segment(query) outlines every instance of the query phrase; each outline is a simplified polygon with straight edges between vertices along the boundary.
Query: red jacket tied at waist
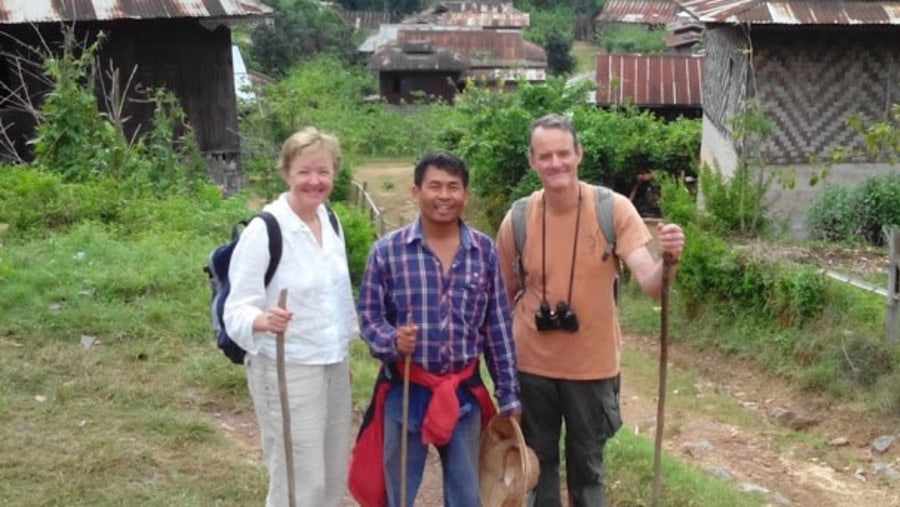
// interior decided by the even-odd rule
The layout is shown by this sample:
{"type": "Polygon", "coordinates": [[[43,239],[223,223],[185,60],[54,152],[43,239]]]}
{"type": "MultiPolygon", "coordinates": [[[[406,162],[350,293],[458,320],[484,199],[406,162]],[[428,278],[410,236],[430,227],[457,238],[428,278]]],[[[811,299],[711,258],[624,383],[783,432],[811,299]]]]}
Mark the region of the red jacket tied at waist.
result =
{"type": "MultiPolygon", "coordinates": [[[[351,455],[349,475],[349,489],[355,500],[363,507],[383,507],[387,502],[383,465],[384,423],[384,404],[391,385],[382,373],[377,381],[371,405],[368,410],[351,455]]],[[[429,388],[432,392],[423,423],[422,432],[422,443],[443,446],[449,442],[457,423],[460,407],[456,391],[461,383],[475,375],[479,363],[475,359],[461,371],[446,375],[436,375],[415,364],[411,364],[409,378],[410,382],[429,388]]],[[[497,411],[483,383],[468,388],[479,404],[483,429],[497,411]]],[[[398,366],[395,371],[402,372],[403,368],[398,366]]]]}

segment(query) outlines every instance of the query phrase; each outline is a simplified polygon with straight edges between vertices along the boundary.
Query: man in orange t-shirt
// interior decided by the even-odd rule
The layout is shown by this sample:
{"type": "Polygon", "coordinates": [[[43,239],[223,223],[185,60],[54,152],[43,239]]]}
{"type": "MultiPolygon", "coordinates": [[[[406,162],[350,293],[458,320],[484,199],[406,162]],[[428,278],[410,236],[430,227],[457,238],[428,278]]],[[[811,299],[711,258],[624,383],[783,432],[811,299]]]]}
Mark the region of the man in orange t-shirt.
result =
{"type": "MultiPolygon", "coordinates": [[[[561,423],[565,422],[566,473],[570,507],[598,507],[603,505],[603,448],[622,423],[619,408],[619,376],[621,336],[613,293],[618,259],[622,258],[647,296],[659,297],[663,262],[654,258],[647,246],[652,236],[632,203],[623,195],[614,193],[615,256],[603,256],[607,244],[597,219],[593,186],[579,180],[578,168],[584,154],[570,119],[554,113],[537,120],[531,125],[529,163],[539,176],[543,187],[531,195],[525,218],[527,240],[521,253],[522,282],[516,268],[516,249],[510,212],[504,219],[498,232],[498,252],[507,290],[513,309],[513,331],[517,350],[523,432],[527,443],[540,458],[540,476],[533,497],[535,507],[560,507],[559,475],[561,423]]],[[[679,260],[685,240],[681,226],[665,224],[658,227],[660,250],[679,260]]]]}

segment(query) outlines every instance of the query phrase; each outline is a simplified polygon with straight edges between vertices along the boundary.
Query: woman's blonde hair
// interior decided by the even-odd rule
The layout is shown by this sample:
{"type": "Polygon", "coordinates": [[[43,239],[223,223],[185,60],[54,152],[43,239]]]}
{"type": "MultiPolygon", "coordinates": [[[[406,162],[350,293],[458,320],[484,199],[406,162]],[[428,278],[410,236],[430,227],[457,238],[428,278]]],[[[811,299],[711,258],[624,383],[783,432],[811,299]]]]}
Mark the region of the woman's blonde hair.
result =
{"type": "Polygon", "coordinates": [[[333,162],[335,175],[339,172],[341,161],[341,153],[338,139],[334,136],[320,131],[314,127],[306,127],[290,136],[284,143],[281,150],[279,166],[281,173],[286,175],[289,171],[290,165],[296,157],[308,151],[322,150],[330,154],[333,162]]]}

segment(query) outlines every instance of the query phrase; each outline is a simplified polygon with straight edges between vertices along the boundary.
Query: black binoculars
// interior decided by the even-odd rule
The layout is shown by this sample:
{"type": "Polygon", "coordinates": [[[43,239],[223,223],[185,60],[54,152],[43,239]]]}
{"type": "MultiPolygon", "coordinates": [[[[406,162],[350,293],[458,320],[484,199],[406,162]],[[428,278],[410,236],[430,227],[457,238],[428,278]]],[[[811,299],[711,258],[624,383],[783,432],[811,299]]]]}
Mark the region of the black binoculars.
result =
{"type": "Polygon", "coordinates": [[[579,324],[576,315],[567,302],[563,301],[558,302],[555,310],[551,310],[548,302],[542,301],[538,309],[535,313],[535,322],[538,331],[542,331],[563,330],[569,332],[576,332],[579,328],[579,324]]]}

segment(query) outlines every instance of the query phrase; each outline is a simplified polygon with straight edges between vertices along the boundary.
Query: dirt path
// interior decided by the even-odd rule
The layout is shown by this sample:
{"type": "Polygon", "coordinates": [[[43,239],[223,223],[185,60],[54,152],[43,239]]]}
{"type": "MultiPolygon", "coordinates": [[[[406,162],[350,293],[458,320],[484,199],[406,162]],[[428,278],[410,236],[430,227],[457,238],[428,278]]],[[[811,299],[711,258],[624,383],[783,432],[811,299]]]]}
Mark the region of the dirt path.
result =
{"type": "MultiPolygon", "coordinates": [[[[746,362],[712,352],[699,354],[683,345],[670,346],[670,372],[689,372],[697,378],[689,393],[667,392],[665,447],[672,455],[721,476],[728,476],[745,489],[763,488],[769,493],[761,493],[771,504],[819,507],[844,506],[900,506],[900,482],[875,472],[876,464],[900,463],[900,451],[895,446],[885,454],[874,453],[871,444],[878,436],[897,433],[897,419],[864,414],[858,406],[833,404],[808,393],[799,393],[778,380],[761,373],[746,362]]],[[[656,412],[656,377],[623,369],[623,412],[630,429],[653,438],[656,412]]],[[[626,337],[626,347],[653,358],[658,358],[658,343],[653,337],[626,337]]]]}

